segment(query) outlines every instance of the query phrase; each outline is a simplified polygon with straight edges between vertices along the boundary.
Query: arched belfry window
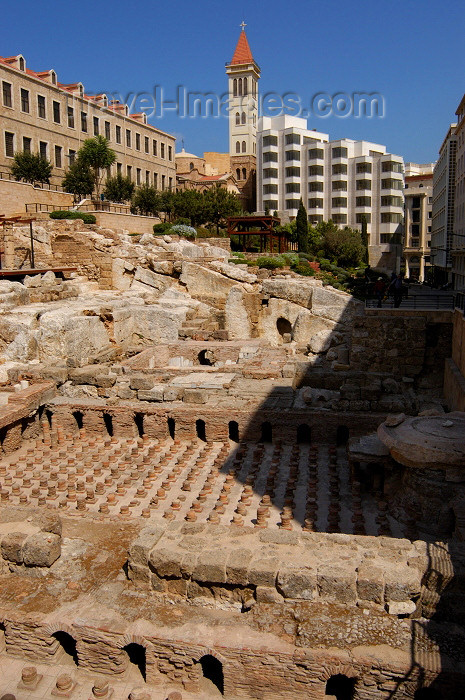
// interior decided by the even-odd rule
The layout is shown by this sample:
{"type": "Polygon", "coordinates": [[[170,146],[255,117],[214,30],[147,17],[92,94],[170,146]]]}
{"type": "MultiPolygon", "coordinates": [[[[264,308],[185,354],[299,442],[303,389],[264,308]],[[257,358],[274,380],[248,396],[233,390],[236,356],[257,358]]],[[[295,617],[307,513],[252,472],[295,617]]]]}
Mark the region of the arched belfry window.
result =
{"type": "Polygon", "coordinates": [[[238,92],[239,96],[242,96],[243,92],[242,91],[242,78],[239,78],[238,81],[238,92]]]}
{"type": "Polygon", "coordinates": [[[241,172],[239,168],[237,168],[236,171],[236,179],[239,180],[240,180],[241,174],[241,172]]]}
{"type": "Polygon", "coordinates": [[[240,143],[238,140],[236,143],[236,153],[240,153],[240,143]]]}
{"type": "Polygon", "coordinates": [[[236,112],[235,117],[235,121],[236,125],[239,125],[240,123],[240,116],[239,112],[236,112]]]}
{"type": "Polygon", "coordinates": [[[237,81],[236,77],[233,81],[233,96],[236,97],[238,93],[237,81]]]}
{"type": "Polygon", "coordinates": [[[243,81],[243,94],[244,96],[248,94],[248,89],[247,78],[244,78],[243,81]]]}
{"type": "Polygon", "coordinates": [[[242,152],[245,153],[246,151],[246,141],[243,141],[242,144],[242,152]]]}
{"type": "Polygon", "coordinates": [[[242,124],[246,124],[246,113],[244,112],[242,112],[241,118],[241,122],[242,124]]]}

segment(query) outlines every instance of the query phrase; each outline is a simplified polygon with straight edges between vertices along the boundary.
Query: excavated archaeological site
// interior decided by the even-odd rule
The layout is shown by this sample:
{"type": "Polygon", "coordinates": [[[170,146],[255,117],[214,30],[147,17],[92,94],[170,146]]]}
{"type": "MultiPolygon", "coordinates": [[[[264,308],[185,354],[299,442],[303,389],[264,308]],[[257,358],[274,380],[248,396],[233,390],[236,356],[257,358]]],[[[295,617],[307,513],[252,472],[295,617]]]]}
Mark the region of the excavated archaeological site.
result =
{"type": "MultiPolygon", "coordinates": [[[[461,697],[465,683],[465,417],[463,402],[463,314],[459,311],[371,310],[349,295],[286,270],[275,273],[230,263],[229,239],[206,239],[193,243],[164,236],[137,236],[76,221],[41,221],[34,224],[35,264],[45,272],[0,282],[0,694],[22,700],[51,698],[133,700],[255,699],[264,700],[386,700],[461,697]]],[[[5,226],[3,268],[28,268],[29,226],[5,226]]]]}

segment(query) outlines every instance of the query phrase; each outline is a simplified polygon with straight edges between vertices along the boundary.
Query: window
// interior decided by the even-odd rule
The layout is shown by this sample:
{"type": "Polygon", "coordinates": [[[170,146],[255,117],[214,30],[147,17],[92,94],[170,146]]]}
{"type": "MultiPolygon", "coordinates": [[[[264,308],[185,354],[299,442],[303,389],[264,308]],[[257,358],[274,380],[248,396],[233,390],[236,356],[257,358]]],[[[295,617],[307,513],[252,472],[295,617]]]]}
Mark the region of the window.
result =
{"type": "Polygon", "coordinates": [[[310,192],[323,192],[324,190],[324,183],[322,182],[310,182],[308,186],[309,193],[310,192]]]}
{"type": "Polygon", "coordinates": [[[161,187],[164,192],[165,189],[165,181],[166,177],[167,176],[163,175],[161,177],[161,187]]]}
{"type": "Polygon", "coordinates": [[[268,135],[264,137],[263,138],[263,145],[264,147],[271,146],[277,146],[278,144],[278,137],[273,135],[268,135]]]}
{"type": "Polygon", "coordinates": [[[308,175],[310,176],[321,175],[321,177],[324,173],[324,169],[322,165],[312,165],[308,167],[308,175]]]}
{"type": "Polygon", "coordinates": [[[235,123],[236,125],[240,125],[240,113],[238,112],[236,112],[235,117],[235,123]]]}
{"type": "Polygon", "coordinates": [[[403,218],[402,214],[398,213],[381,213],[381,223],[401,223],[403,218]]]}
{"type": "Polygon", "coordinates": [[[412,198],[412,207],[413,209],[418,208],[420,208],[421,204],[421,199],[419,196],[415,196],[413,197],[412,198]]]}
{"type": "Polygon", "coordinates": [[[380,237],[380,243],[383,244],[387,244],[391,242],[391,238],[392,238],[391,234],[381,234],[380,237]]]}
{"type": "Polygon", "coordinates": [[[160,156],[163,160],[165,157],[165,145],[166,144],[162,143],[160,145],[160,156]]]}
{"type": "Polygon", "coordinates": [[[300,152],[296,150],[289,150],[291,151],[286,151],[285,157],[287,161],[291,160],[300,161],[300,152]]]}
{"type": "Polygon", "coordinates": [[[115,140],[117,144],[121,144],[122,141],[121,128],[118,124],[115,128],[115,140]]]}
{"type": "Polygon", "coordinates": [[[335,208],[343,207],[347,207],[347,198],[345,197],[333,197],[332,200],[332,207],[335,208]]]}
{"type": "Polygon", "coordinates": [[[126,146],[130,148],[131,146],[131,133],[129,129],[126,129],[126,146]]]}
{"type": "Polygon", "coordinates": [[[362,224],[364,220],[366,223],[371,223],[371,213],[364,213],[366,214],[361,213],[357,213],[356,216],[356,223],[361,224],[362,224]]]}
{"type": "Polygon", "coordinates": [[[385,206],[402,207],[402,199],[401,197],[388,195],[389,196],[382,196],[381,199],[381,206],[385,206]]]}
{"type": "Polygon", "coordinates": [[[61,120],[60,103],[57,101],[53,101],[52,105],[53,107],[53,121],[58,124],[62,123],[61,122],[61,120]]]}
{"type": "Polygon", "coordinates": [[[382,172],[387,172],[402,173],[403,171],[402,163],[391,161],[387,161],[382,163],[382,172]]]}
{"type": "Polygon", "coordinates": [[[14,134],[10,132],[5,132],[5,155],[8,157],[14,157],[14,134]]]}
{"type": "Polygon", "coordinates": [[[244,112],[242,112],[241,117],[241,124],[244,125],[246,124],[246,113],[244,112]]]}
{"type": "Polygon", "coordinates": [[[371,190],[371,180],[364,179],[362,180],[357,180],[356,183],[356,190],[371,190]]]}
{"type": "Polygon", "coordinates": [[[419,239],[417,238],[412,238],[411,241],[411,247],[419,247],[419,239]]]}
{"type": "Polygon", "coordinates": [[[347,181],[334,181],[332,184],[332,190],[335,191],[347,191],[347,181]]]}
{"type": "Polygon", "coordinates": [[[301,138],[299,134],[291,133],[290,134],[286,134],[285,139],[285,141],[286,145],[295,144],[296,144],[300,145],[301,141],[301,138]]]}
{"type": "Polygon", "coordinates": [[[141,170],[142,169],[138,168],[136,170],[136,183],[139,187],[141,183],[141,170]]]}
{"type": "Polygon", "coordinates": [[[401,190],[402,188],[402,180],[389,178],[391,179],[385,179],[381,180],[381,188],[384,189],[388,189],[401,190]]]}
{"type": "Polygon", "coordinates": [[[278,170],[274,168],[267,168],[263,170],[263,175],[264,179],[271,178],[277,178],[278,176],[278,170]]]}
{"type": "Polygon", "coordinates": [[[357,174],[364,173],[372,173],[372,163],[363,162],[361,163],[357,163],[356,166],[356,172],[357,174]]]}
{"type": "Polygon", "coordinates": [[[359,196],[357,197],[356,198],[356,207],[370,207],[371,205],[371,197],[367,196],[359,196]]]}
{"type": "Polygon", "coordinates": [[[111,129],[110,122],[106,121],[105,120],[104,127],[105,133],[105,137],[107,141],[110,141],[111,135],[111,129]]]}
{"type": "Polygon", "coordinates": [[[31,153],[31,138],[27,137],[23,137],[23,151],[31,153]]]}
{"type": "Polygon", "coordinates": [[[271,209],[277,210],[278,206],[278,200],[270,199],[268,200],[266,200],[265,204],[271,209]]]}
{"type": "Polygon", "coordinates": [[[39,144],[39,151],[40,155],[44,158],[47,158],[47,152],[48,146],[46,142],[40,141],[39,144]]]}
{"type": "Polygon", "coordinates": [[[150,185],[150,171],[145,170],[145,183],[147,186],[150,185]]]}
{"type": "Polygon", "coordinates": [[[287,183],[286,186],[286,193],[300,193],[300,184],[298,183],[287,183]]]}
{"type": "Polygon", "coordinates": [[[345,214],[332,214],[332,219],[335,224],[347,224],[347,215],[345,214]]]}
{"type": "MultiPolygon", "coordinates": [[[[240,153],[240,143],[238,140],[236,143],[236,153],[240,153]]],[[[265,161],[265,158],[264,159],[265,161]]]]}
{"type": "Polygon", "coordinates": [[[236,171],[236,179],[239,180],[241,179],[241,173],[240,168],[237,168],[236,171]]]}
{"type": "Polygon", "coordinates": [[[145,136],[144,139],[144,149],[146,154],[150,153],[149,152],[149,137],[145,136]]]}
{"type": "Polygon", "coordinates": [[[75,162],[76,158],[76,151],[71,149],[68,151],[69,165],[71,165],[75,162]]]}
{"type": "Polygon", "coordinates": [[[324,157],[324,150],[320,148],[313,148],[308,150],[308,156],[309,160],[316,159],[323,159],[324,157]]]}
{"type": "Polygon", "coordinates": [[[26,70],[25,69],[25,62],[23,57],[20,57],[19,62],[19,69],[22,71],[26,70]]]}
{"type": "Polygon", "coordinates": [[[26,113],[29,113],[30,109],[29,102],[29,91],[25,89],[21,88],[20,92],[21,98],[21,110],[26,113]]]}
{"type": "Polygon", "coordinates": [[[323,199],[321,198],[309,198],[308,201],[308,205],[309,209],[320,208],[324,207],[323,206],[323,199]]]}
{"type": "Polygon", "coordinates": [[[81,112],[81,131],[83,132],[87,132],[87,113],[83,112],[81,112]]]}
{"type": "Polygon", "coordinates": [[[300,167],[292,166],[290,167],[286,167],[285,171],[286,177],[300,177],[300,167]]]}
{"type": "Polygon", "coordinates": [[[246,151],[246,141],[242,141],[242,152],[245,153],[246,151]]]}
{"type": "Polygon", "coordinates": [[[99,118],[94,116],[93,119],[93,130],[94,136],[100,135],[99,134],[99,118]]]}
{"type": "Polygon", "coordinates": [[[170,144],[168,147],[168,160],[172,161],[172,147],[170,144]]]}
{"type": "Polygon", "coordinates": [[[45,119],[46,117],[46,105],[45,98],[44,96],[38,95],[37,97],[37,101],[38,117],[45,119]]]}
{"type": "Polygon", "coordinates": [[[58,168],[62,168],[62,147],[55,145],[54,151],[55,153],[55,166],[58,168]]]}
{"type": "Polygon", "coordinates": [[[274,151],[268,151],[263,154],[263,162],[277,162],[278,160],[278,154],[274,151]]]}
{"type": "Polygon", "coordinates": [[[420,210],[412,210],[412,221],[417,223],[420,222],[420,210]]]}
{"type": "Polygon", "coordinates": [[[332,158],[336,159],[337,158],[347,158],[348,156],[348,149],[344,147],[335,147],[333,148],[332,149],[332,158]]]}
{"type": "Polygon", "coordinates": [[[12,107],[12,87],[10,83],[4,81],[3,80],[2,85],[3,105],[6,107],[12,107]]]}
{"type": "Polygon", "coordinates": [[[72,107],[67,107],[67,113],[68,127],[70,128],[74,128],[75,124],[74,119],[74,108],[72,107]]]}
{"type": "Polygon", "coordinates": [[[141,149],[141,137],[140,133],[136,133],[135,138],[135,146],[136,150],[140,151],[141,149]]]}
{"type": "Polygon", "coordinates": [[[276,184],[267,184],[263,186],[263,193],[264,195],[271,194],[277,194],[278,192],[278,185],[276,184]]]}
{"type": "Polygon", "coordinates": [[[412,224],[411,227],[411,235],[414,236],[419,236],[420,232],[420,225],[418,224],[412,224]]]}
{"type": "Polygon", "coordinates": [[[118,175],[121,175],[122,173],[122,164],[121,162],[117,162],[116,165],[116,171],[118,175]]]}
{"type": "Polygon", "coordinates": [[[345,164],[334,164],[336,165],[332,165],[332,173],[333,175],[342,174],[347,174],[347,165],[345,164]]]}
{"type": "Polygon", "coordinates": [[[290,200],[286,200],[286,209],[297,209],[299,208],[300,200],[296,199],[288,199],[290,200]]]}
{"type": "Polygon", "coordinates": [[[236,77],[233,81],[233,96],[237,96],[238,93],[237,88],[237,80],[236,77]]]}
{"type": "Polygon", "coordinates": [[[155,140],[153,140],[152,144],[152,148],[153,156],[157,156],[157,141],[155,140]]]}
{"type": "Polygon", "coordinates": [[[243,79],[243,94],[244,96],[248,94],[248,82],[246,77],[244,78],[243,79]]]}
{"type": "Polygon", "coordinates": [[[245,181],[247,178],[247,173],[246,168],[242,168],[242,177],[245,181]]]}
{"type": "Polygon", "coordinates": [[[128,165],[127,166],[127,177],[130,179],[132,179],[132,166],[128,165]]]}
{"type": "Polygon", "coordinates": [[[155,189],[158,189],[158,175],[155,171],[153,174],[153,185],[155,189]]]}

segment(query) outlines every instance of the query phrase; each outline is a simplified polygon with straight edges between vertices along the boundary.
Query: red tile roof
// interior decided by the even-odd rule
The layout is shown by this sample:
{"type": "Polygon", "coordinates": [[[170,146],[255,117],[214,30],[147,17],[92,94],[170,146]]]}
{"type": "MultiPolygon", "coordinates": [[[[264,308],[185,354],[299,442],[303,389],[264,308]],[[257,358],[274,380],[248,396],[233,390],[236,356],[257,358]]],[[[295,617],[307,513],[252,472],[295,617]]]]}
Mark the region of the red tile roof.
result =
{"type": "Polygon", "coordinates": [[[233,65],[252,63],[253,59],[252,53],[244,30],[242,30],[240,34],[239,38],[231,63],[233,65]]]}

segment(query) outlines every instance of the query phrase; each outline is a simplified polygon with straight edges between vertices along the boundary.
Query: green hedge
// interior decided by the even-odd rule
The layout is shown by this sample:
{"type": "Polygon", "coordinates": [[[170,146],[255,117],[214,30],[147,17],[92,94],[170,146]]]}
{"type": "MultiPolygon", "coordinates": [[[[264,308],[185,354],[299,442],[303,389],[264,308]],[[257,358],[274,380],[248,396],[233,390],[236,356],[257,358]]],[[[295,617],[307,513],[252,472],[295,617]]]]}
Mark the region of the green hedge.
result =
{"type": "Polygon", "coordinates": [[[256,264],[261,268],[272,270],[285,267],[284,261],[271,257],[260,257],[256,259],[256,264]]]}
{"type": "Polygon", "coordinates": [[[77,211],[73,210],[69,211],[65,210],[58,210],[50,213],[50,219],[81,219],[84,223],[91,224],[96,224],[96,217],[92,214],[77,211]]]}
{"type": "Polygon", "coordinates": [[[153,233],[159,235],[164,234],[169,230],[171,229],[172,225],[171,223],[165,222],[166,223],[161,223],[153,225],[153,233]]]}

